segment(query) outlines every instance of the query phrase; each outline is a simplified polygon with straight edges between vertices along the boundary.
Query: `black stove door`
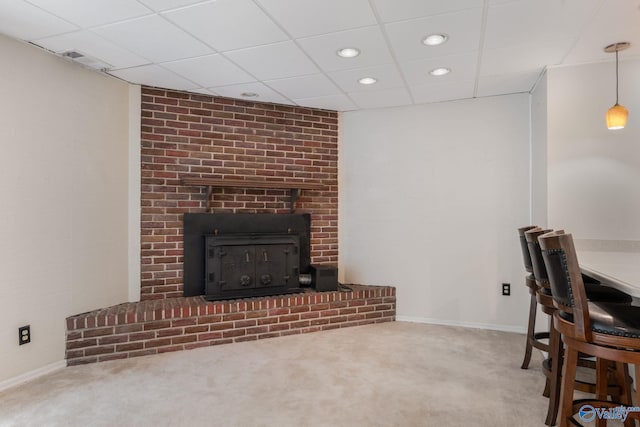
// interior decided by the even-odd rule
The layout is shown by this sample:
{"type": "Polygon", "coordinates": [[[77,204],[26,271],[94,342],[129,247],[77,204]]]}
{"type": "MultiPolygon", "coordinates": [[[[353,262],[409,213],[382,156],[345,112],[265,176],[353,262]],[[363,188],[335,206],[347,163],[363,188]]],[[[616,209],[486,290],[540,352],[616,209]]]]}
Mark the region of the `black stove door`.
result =
{"type": "Polygon", "coordinates": [[[219,246],[214,249],[214,257],[219,259],[220,266],[218,282],[220,291],[225,291],[235,289],[248,289],[256,287],[255,270],[255,246],[250,246],[231,245],[227,246],[219,246]]]}
{"type": "Polygon", "coordinates": [[[255,245],[256,265],[256,277],[257,287],[282,286],[297,286],[299,257],[295,256],[298,252],[296,247],[292,244],[275,244],[271,245],[255,245]]]}
{"type": "Polygon", "coordinates": [[[299,288],[299,270],[300,260],[299,237],[294,235],[236,235],[226,236],[206,235],[205,240],[206,253],[205,270],[205,297],[209,299],[259,296],[290,292],[299,288]]]}

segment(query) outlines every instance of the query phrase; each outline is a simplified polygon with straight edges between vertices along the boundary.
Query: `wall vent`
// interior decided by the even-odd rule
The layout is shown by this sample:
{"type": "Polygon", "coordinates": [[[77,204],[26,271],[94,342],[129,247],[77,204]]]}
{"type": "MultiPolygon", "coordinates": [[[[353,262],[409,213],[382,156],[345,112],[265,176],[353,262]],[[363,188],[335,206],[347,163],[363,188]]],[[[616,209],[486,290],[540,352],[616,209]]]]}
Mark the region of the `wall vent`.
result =
{"type": "Polygon", "coordinates": [[[61,53],[62,56],[82,65],[88,68],[105,72],[112,68],[110,64],[76,50],[71,50],[61,53]]]}

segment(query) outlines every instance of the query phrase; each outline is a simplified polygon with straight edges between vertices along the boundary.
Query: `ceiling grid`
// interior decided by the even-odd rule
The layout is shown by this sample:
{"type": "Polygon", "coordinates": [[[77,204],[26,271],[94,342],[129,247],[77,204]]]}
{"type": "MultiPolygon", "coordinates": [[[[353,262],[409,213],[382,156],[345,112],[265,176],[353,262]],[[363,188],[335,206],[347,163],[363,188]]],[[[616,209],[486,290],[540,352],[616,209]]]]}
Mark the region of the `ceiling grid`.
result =
{"type": "Polygon", "coordinates": [[[100,71],[134,83],[236,98],[345,111],[530,92],[546,68],[613,60],[601,50],[608,44],[625,41],[632,45],[619,60],[640,59],[640,0],[234,0],[94,0],[85,3],[74,0],[9,0],[0,2],[0,33],[37,45],[60,56],[72,51],[85,55],[84,64],[94,64],[100,71]],[[424,37],[434,34],[445,34],[446,42],[435,46],[423,44],[424,37]],[[357,57],[341,58],[336,51],[347,47],[359,49],[357,57]],[[438,67],[450,72],[439,77],[429,73],[438,67]],[[366,85],[358,82],[365,77],[374,77],[375,83],[366,85]]]}

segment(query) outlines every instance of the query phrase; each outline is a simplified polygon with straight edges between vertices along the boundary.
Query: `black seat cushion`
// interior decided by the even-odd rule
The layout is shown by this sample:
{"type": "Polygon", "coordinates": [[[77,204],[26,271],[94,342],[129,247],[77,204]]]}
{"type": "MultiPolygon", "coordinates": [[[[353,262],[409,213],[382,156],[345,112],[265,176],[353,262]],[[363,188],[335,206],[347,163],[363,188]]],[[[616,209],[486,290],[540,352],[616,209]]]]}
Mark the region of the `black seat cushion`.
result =
{"type": "Polygon", "coordinates": [[[623,304],[619,304],[607,302],[589,302],[589,313],[592,325],[592,330],[599,333],[634,338],[640,338],[640,307],[623,304]]]}
{"type": "Polygon", "coordinates": [[[621,303],[631,303],[633,297],[623,292],[613,288],[595,283],[584,283],[585,291],[589,301],[621,303]]]}
{"type": "Polygon", "coordinates": [[[597,280],[591,277],[584,274],[582,274],[582,279],[584,284],[589,283],[599,284],[601,283],[597,280]]]}

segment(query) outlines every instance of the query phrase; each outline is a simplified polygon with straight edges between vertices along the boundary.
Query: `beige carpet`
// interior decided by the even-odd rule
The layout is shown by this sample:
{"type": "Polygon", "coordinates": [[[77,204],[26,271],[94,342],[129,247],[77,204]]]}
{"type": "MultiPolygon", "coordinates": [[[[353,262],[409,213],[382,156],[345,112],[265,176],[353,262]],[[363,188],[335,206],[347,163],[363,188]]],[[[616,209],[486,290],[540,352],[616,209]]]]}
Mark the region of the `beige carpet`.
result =
{"type": "Polygon", "coordinates": [[[541,355],[536,350],[529,370],[520,370],[524,347],[524,335],[510,333],[399,322],[393,322],[236,344],[66,368],[0,394],[0,426],[7,426],[381,426],[493,426],[517,427],[543,426],[547,401],[541,394],[545,381],[540,369],[541,355]]]}

